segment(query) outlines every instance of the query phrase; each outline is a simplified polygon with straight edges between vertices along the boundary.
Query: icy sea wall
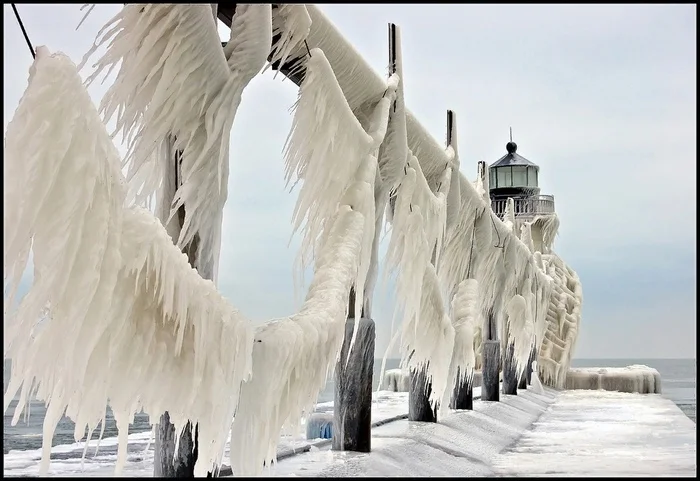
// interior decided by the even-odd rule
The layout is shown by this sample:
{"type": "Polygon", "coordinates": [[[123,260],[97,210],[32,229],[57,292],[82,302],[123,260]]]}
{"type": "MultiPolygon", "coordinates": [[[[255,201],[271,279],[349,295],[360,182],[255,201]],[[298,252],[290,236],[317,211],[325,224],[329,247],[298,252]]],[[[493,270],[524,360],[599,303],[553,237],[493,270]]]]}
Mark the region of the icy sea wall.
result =
{"type": "Polygon", "coordinates": [[[574,368],[569,370],[566,377],[566,389],[578,389],[601,390],[643,394],[652,393],[661,393],[661,375],[656,369],[643,365],[632,365],[627,367],[617,368],[574,368]]]}

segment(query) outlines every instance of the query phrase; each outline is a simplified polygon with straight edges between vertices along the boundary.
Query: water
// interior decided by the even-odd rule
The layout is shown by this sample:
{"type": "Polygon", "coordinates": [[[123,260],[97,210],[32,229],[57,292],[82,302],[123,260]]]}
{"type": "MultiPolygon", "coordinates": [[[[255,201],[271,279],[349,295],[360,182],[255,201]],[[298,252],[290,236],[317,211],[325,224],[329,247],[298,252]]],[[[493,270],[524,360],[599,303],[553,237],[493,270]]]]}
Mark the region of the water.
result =
{"type": "MultiPolygon", "coordinates": [[[[658,370],[662,378],[662,395],[674,401],[690,419],[696,422],[696,359],[675,360],[665,359],[578,359],[573,361],[573,367],[622,367],[634,364],[644,364],[658,370]]],[[[40,449],[42,440],[42,426],[45,410],[43,402],[32,401],[30,405],[30,417],[26,422],[22,417],[16,426],[11,426],[12,416],[18,400],[14,399],[4,416],[3,443],[4,453],[14,450],[40,449]]],[[[74,423],[65,417],[59,422],[51,445],[69,444],[74,442],[74,423]]],[[[149,431],[151,427],[148,416],[144,414],[140,414],[135,417],[134,424],[130,426],[129,433],[149,431]]],[[[117,435],[116,425],[110,410],[108,409],[106,419],[104,437],[113,437],[117,435]]],[[[318,402],[332,401],[334,394],[334,382],[331,378],[324,389],[319,395],[318,402]]],[[[376,359],[374,365],[373,384],[374,390],[378,387],[381,364],[381,359],[376,359]]],[[[6,361],[4,368],[4,389],[6,389],[9,376],[9,365],[6,361]]],[[[399,360],[388,359],[386,369],[398,368],[399,360]]],[[[92,437],[97,437],[99,430],[92,437]]]]}

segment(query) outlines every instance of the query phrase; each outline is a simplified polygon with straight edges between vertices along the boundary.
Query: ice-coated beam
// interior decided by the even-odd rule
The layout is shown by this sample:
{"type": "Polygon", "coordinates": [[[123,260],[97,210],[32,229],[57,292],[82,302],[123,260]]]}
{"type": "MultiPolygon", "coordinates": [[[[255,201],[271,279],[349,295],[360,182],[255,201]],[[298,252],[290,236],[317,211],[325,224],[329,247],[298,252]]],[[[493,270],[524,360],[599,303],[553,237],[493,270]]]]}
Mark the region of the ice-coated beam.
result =
{"type": "MultiPolygon", "coordinates": [[[[339,84],[352,110],[358,109],[368,102],[374,102],[381,97],[386,87],[386,80],[368,64],[316,5],[308,4],[307,9],[313,22],[305,44],[293,51],[288,62],[284,65],[273,66],[299,86],[304,76],[303,70],[295,75],[290,75],[290,71],[296,62],[307,55],[306,44],[310,50],[317,47],[322,49],[333,69],[339,84]]],[[[406,118],[409,147],[418,158],[425,176],[431,184],[443,170],[448,158],[442,146],[432,135],[428,133],[416,118],[406,108],[406,118]]],[[[235,4],[218,4],[218,18],[229,27],[235,10],[235,4]]],[[[273,4],[273,16],[276,9],[273,4]]]]}

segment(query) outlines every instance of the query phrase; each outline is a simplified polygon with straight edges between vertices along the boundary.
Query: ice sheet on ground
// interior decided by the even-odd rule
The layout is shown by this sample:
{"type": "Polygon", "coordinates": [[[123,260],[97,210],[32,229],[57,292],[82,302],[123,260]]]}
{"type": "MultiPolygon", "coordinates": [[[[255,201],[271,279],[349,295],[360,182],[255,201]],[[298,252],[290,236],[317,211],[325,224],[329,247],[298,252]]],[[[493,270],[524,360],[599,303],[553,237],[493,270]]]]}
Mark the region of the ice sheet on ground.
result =
{"type": "Polygon", "coordinates": [[[339,452],[324,448],[282,460],[265,474],[276,476],[436,476],[484,476],[492,474],[491,461],[500,452],[516,440],[547,408],[555,398],[554,391],[547,389],[545,396],[522,390],[518,396],[502,396],[502,402],[474,402],[474,411],[454,411],[444,417],[440,423],[420,423],[401,420],[374,428],[372,436],[372,453],[339,452]]]}
{"type": "Polygon", "coordinates": [[[579,477],[598,476],[696,476],[696,425],[671,401],[656,394],[642,394],[584,390],[564,391],[558,399],[513,448],[499,455],[494,461],[494,468],[497,474],[527,476],[575,476],[579,477]]]}
{"type": "MultiPolygon", "coordinates": [[[[103,439],[100,443],[98,455],[94,457],[96,441],[90,443],[83,467],[81,469],[81,458],[85,443],[81,442],[65,445],[59,445],[52,448],[49,476],[69,476],[92,477],[113,476],[116,461],[117,437],[103,439]]],[[[153,477],[154,442],[146,449],[151,432],[144,432],[129,435],[127,462],[122,475],[128,477],[153,477]]],[[[408,410],[408,393],[397,393],[385,391],[373,392],[372,422],[375,423],[406,414],[408,410]]],[[[41,449],[21,451],[14,450],[4,455],[4,476],[38,476],[41,449]]],[[[297,450],[301,450],[306,446],[315,442],[306,440],[304,432],[302,432],[295,436],[287,435],[281,436],[277,452],[278,456],[297,450]]],[[[316,412],[327,412],[333,410],[333,402],[324,402],[317,405],[316,412]]],[[[223,463],[229,466],[230,436],[226,443],[223,463]]]]}

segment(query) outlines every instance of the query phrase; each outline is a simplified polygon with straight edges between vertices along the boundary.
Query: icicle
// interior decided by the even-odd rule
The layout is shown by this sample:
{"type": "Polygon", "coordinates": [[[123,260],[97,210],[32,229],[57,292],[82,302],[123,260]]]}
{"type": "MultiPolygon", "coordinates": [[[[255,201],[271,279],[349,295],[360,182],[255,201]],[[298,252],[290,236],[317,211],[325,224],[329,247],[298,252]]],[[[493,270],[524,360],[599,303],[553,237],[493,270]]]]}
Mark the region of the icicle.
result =
{"type": "Polygon", "coordinates": [[[286,64],[292,52],[302,44],[308,36],[312,22],[305,5],[282,4],[278,4],[276,9],[273,9],[272,22],[272,29],[273,38],[279,35],[278,39],[272,46],[270,62],[263,71],[272,65],[277,63],[281,66],[286,64]]]}
{"type": "Polygon", "coordinates": [[[107,44],[107,52],[95,63],[96,69],[88,79],[88,85],[102,72],[120,66],[116,79],[103,98],[101,108],[106,122],[116,114],[117,129],[127,141],[128,152],[125,159],[130,181],[143,188],[139,198],[148,198],[159,183],[159,169],[150,166],[158,156],[154,149],[170,136],[174,138],[174,150],[182,151],[181,163],[182,184],[177,190],[170,214],[174,216],[180,206],[185,205],[185,220],[177,243],[180,248],[190,244],[195,235],[199,235],[197,263],[212,271],[212,277],[216,282],[221,213],[227,197],[228,155],[230,131],[245,87],[266,63],[272,36],[271,5],[238,5],[231,29],[231,39],[223,50],[210,4],[128,4],[107,24],[112,28],[99,38],[83,60],[84,64],[99,46],[107,44]]]}
{"type": "Polygon", "coordinates": [[[458,383],[471,382],[475,365],[474,338],[477,328],[482,322],[478,304],[478,281],[474,279],[466,279],[460,283],[452,301],[452,324],[455,332],[453,349],[449,369],[447,387],[444,392],[441,407],[443,411],[447,409],[452,392],[451,388],[458,383]]]}
{"type": "Polygon", "coordinates": [[[231,462],[234,473],[245,476],[261,474],[264,464],[268,465],[274,460],[280,431],[285,424],[291,429],[298,427],[300,416],[309,412],[335,363],[343,341],[349,290],[355,280],[362,243],[364,216],[345,205],[338,210],[316,260],[314,278],[309,289],[309,293],[299,313],[291,317],[272,321],[257,329],[253,352],[253,377],[242,386],[239,407],[232,427],[231,444],[237,447],[231,451],[231,462]]]}
{"type": "Polygon", "coordinates": [[[323,52],[314,48],[306,64],[306,73],[295,108],[293,123],[285,148],[286,168],[286,179],[288,183],[295,177],[303,181],[293,215],[293,232],[303,227],[303,238],[297,262],[297,270],[300,274],[312,261],[319,237],[326,223],[334,214],[342,197],[352,181],[361,163],[371,150],[372,138],[364,130],[350,109],[323,52]]]}

